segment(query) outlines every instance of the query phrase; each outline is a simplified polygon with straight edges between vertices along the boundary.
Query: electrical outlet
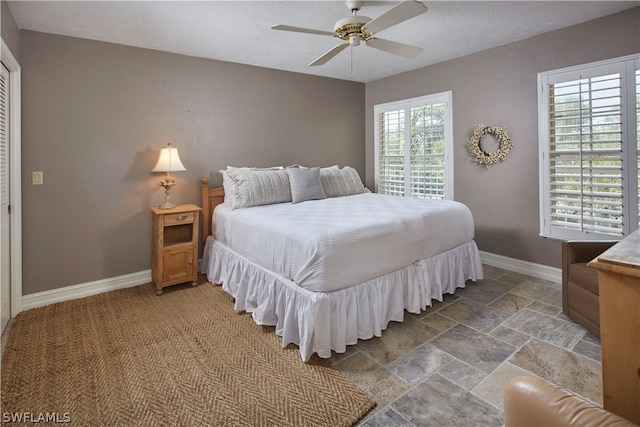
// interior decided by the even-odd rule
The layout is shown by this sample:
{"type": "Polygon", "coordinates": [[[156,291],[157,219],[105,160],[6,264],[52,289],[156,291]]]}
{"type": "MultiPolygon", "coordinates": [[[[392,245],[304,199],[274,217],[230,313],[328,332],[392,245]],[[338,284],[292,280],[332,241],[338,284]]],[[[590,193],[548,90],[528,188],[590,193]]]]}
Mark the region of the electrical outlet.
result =
{"type": "Polygon", "coordinates": [[[43,185],[43,171],[33,171],[32,174],[32,185],[43,185]]]}

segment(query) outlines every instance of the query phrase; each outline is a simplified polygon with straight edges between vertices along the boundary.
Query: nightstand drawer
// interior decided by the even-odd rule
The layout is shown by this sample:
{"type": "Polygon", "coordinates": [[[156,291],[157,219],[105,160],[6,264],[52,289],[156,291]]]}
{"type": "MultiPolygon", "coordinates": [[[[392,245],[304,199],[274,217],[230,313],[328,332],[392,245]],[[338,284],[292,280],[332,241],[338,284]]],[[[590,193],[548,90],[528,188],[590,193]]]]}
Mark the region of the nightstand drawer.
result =
{"type": "Polygon", "coordinates": [[[165,225],[174,225],[178,224],[191,223],[194,221],[195,213],[193,212],[185,212],[187,213],[170,214],[164,215],[164,221],[165,225]]]}

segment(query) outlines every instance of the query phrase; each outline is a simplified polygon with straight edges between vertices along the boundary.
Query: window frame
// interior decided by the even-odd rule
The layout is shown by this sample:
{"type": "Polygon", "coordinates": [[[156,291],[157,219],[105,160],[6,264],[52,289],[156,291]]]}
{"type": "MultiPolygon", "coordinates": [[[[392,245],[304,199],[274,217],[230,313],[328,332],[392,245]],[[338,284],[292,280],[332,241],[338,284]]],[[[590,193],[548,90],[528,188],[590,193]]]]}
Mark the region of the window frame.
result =
{"type": "Polygon", "coordinates": [[[564,240],[612,240],[621,239],[638,229],[639,222],[638,207],[638,151],[637,128],[640,118],[637,113],[636,72],[640,67],[640,54],[636,54],[538,73],[538,118],[539,152],[539,204],[540,236],[548,238],[564,240]],[[620,235],[594,231],[581,230],[553,225],[551,221],[550,132],[550,106],[548,90],[550,84],[556,84],[569,81],[603,76],[611,73],[620,73],[621,100],[622,182],[622,227],[620,235]],[[634,121],[628,117],[635,117],[634,121]]]}
{"type": "MultiPolygon", "coordinates": [[[[410,117],[410,109],[417,107],[438,104],[445,104],[444,125],[444,179],[443,200],[454,200],[454,173],[453,150],[453,123],[452,90],[442,92],[406,99],[374,105],[374,178],[375,192],[379,192],[380,166],[379,158],[380,154],[380,137],[379,114],[387,112],[396,111],[404,109],[406,117],[410,117]]],[[[411,175],[410,169],[405,169],[404,182],[404,197],[411,197],[410,186],[410,179],[406,178],[411,175]]],[[[404,139],[405,147],[405,159],[404,164],[410,166],[410,150],[408,150],[406,144],[410,144],[410,137],[404,139]]],[[[405,131],[405,136],[411,133],[410,125],[405,131]]]]}

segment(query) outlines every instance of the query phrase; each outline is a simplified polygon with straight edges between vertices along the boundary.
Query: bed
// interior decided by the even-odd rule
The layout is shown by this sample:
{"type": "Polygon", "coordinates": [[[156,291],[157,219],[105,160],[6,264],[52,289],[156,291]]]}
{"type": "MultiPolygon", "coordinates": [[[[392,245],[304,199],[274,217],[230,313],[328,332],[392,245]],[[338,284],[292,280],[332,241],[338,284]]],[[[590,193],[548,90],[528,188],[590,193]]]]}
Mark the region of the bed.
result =
{"type": "Polygon", "coordinates": [[[307,361],[315,353],[322,358],[346,351],[346,346],[381,334],[390,321],[403,321],[406,312],[418,313],[430,306],[433,299],[442,301],[443,295],[465,285],[465,281],[482,279],[482,267],[477,247],[473,239],[473,219],[468,207],[456,201],[416,199],[370,193],[365,187],[354,169],[315,168],[313,173],[280,168],[267,169],[229,168],[223,172],[225,188],[209,188],[207,179],[202,179],[203,235],[205,240],[201,269],[210,282],[218,284],[235,299],[235,310],[249,312],[257,324],[274,326],[284,346],[293,343],[299,347],[302,360],[307,361]]]}

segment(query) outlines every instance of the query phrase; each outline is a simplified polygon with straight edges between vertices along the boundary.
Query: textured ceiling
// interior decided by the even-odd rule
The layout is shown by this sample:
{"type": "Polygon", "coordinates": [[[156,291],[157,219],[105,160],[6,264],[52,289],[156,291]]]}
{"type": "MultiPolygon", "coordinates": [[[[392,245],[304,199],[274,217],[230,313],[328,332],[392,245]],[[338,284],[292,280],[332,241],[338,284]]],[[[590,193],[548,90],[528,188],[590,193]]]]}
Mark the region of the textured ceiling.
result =
{"type": "MultiPolygon", "coordinates": [[[[37,31],[110,42],[200,57],[362,82],[368,82],[519,40],[614,13],[640,5],[640,1],[496,1],[423,1],[429,12],[376,34],[378,37],[422,47],[425,52],[413,59],[406,59],[362,45],[347,49],[323,66],[309,67],[309,63],[342,41],[328,36],[295,33],[271,30],[271,25],[282,24],[332,31],[336,21],[351,14],[344,1],[69,1],[13,1],[9,6],[20,28],[37,31]]],[[[387,1],[366,1],[359,14],[374,18],[391,8],[397,2],[387,1]]]]}

